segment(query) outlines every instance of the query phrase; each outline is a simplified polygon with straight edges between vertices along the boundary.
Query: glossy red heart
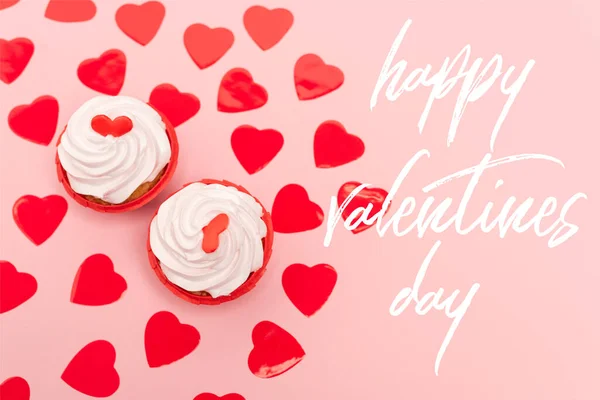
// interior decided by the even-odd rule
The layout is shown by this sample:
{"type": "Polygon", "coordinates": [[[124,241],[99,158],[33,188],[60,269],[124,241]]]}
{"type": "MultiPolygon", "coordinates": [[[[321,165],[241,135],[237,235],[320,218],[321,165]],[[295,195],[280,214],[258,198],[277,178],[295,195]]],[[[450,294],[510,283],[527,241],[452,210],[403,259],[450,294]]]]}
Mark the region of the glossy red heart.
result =
{"type": "MultiPolygon", "coordinates": [[[[371,203],[372,207],[368,214],[368,218],[375,216],[382,208],[384,202],[388,192],[379,188],[364,188],[351,200],[342,212],[342,217],[345,221],[349,218],[353,211],[359,208],[368,208],[371,203]]],[[[338,207],[342,205],[351,192],[362,184],[358,182],[347,182],[340,187],[337,197],[338,201],[338,207]]],[[[356,228],[351,231],[354,233],[359,233],[373,226],[361,222],[356,228]]],[[[354,217],[352,222],[357,221],[354,217]]],[[[389,206],[386,212],[389,211],[389,206]]]]}
{"type": "Polygon", "coordinates": [[[112,344],[104,340],[98,340],[88,344],[80,350],[70,362],[64,371],[61,377],[64,382],[74,389],[89,396],[102,398],[110,396],[116,392],[120,384],[120,379],[118,374],[114,367],[116,359],[116,353],[112,344]]]}
{"type": "Polygon", "coordinates": [[[140,5],[134,4],[126,4],[122,6],[117,10],[115,18],[118,26],[125,34],[138,43],[142,45],[148,44],[156,35],[161,25],[165,15],[165,7],[158,1],[149,1],[140,5]]]}
{"type": "Polygon", "coordinates": [[[0,261],[0,314],[7,312],[19,306],[32,297],[37,292],[37,281],[32,275],[17,271],[15,267],[8,261],[0,261]]]}
{"type": "Polygon", "coordinates": [[[18,3],[21,0],[0,0],[0,10],[8,8],[18,3]]]}
{"type": "Polygon", "coordinates": [[[292,233],[305,231],[314,229],[318,227],[322,224],[324,216],[323,212],[320,206],[310,200],[307,192],[302,186],[295,184],[288,184],[279,191],[275,198],[271,214],[274,231],[281,233],[292,233]]]}
{"type": "Polygon", "coordinates": [[[145,347],[148,364],[152,368],[158,367],[172,363],[190,354],[198,345],[200,341],[200,334],[193,326],[180,323],[176,316],[166,310],[155,314],[151,317],[147,324],[145,332],[145,347]]]}
{"type": "Polygon", "coordinates": [[[165,115],[175,128],[192,117],[200,110],[201,105],[199,99],[194,95],[190,93],[182,93],[173,85],[165,83],[155,87],[150,94],[149,103],[165,115]]]}
{"type": "Polygon", "coordinates": [[[295,65],[294,72],[294,78],[297,95],[300,100],[308,100],[318,98],[339,88],[344,83],[344,74],[340,69],[334,66],[325,64],[321,58],[314,54],[306,54],[298,59],[295,65]]]}
{"type": "Polygon", "coordinates": [[[15,222],[20,229],[30,241],[37,245],[44,243],[55,231],[58,227],[66,214],[68,206],[66,201],[61,195],[52,195],[42,198],[31,195],[25,195],[18,199],[13,206],[13,217],[15,222]]]}
{"type": "Polygon", "coordinates": [[[5,400],[30,400],[30,388],[26,380],[20,377],[12,377],[5,380],[0,386],[0,399],[5,400]]]}
{"type": "Polygon", "coordinates": [[[281,149],[284,143],[284,139],[280,132],[272,129],[268,129],[260,130],[249,125],[243,125],[234,130],[231,137],[231,146],[236,157],[242,166],[249,174],[253,174],[264,168],[278,153],[281,149]]]}
{"type": "Polygon", "coordinates": [[[314,315],[325,303],[331,294],[335,286],[337,279],[337,274],[334,268],[327,264],[320,264],[310,267],[303,264],[292,264],[286,268],[282,276],[282,283],[285,293],[298,310],[308,317],[314,315]]]}
{"type": "Polygon", "coordinates": [[[9,84],[16,80],[22,73],[32,57],[34,50],[34,45],[28,38],[18,38],[8,41],[0,38],[0,78],[4,83],[9,84]]]}
{"type": "Polygon", "coordinates": [[[131,131],[133,127],[133,124],[130,118],[123,116],[116,117],[114,120],[105,115],[97,115],[92,118],[91,122],[91,126],[94,131],[105,137],[109,135],[116,137],[120,137],[131,131]]]}
{"type": "Polygon", "coordinates": [[[219,89],[217,107],[219,111],[231,113],[246,111],[262,107],[268,101],[268,93],[262,86],[254,82],[252,75],[247,70],[240,68],[234,68],[227,72],[222,79],[219,89]]]}
{"type": "Polygon", "coordinates": [[[103,53],[100,57],[96,58],[87,59],[80,63],[77,71],[78,77],[83,84],[92,89],[101,93],[109,95],[115,95],[119,94],[124,82],[126,70],[126,59],[125,54],[121,51],[114,48],[103,53]]]}
{"type": "Polygon", "coordinates": [[[245,28],[252,39],[262,50],[267,50],[273,47],[282,39],[292,26],[294,18],[291,12],[285,9],[281,8],[270,10],[261,6],[253,6],[246,11],[243,19],[245,28]]]}
{"type": "Polygon", "coordinates": [[[342,124],[336,121],[325,121],[316,130],[314,138],[314,155],[315,163],[318,168],[330,168],[340,166],[346,164],[359,158],[364,154],[365,148],[363,141],[358,137],[348,133],[342,124]]]}
{"type": "Polygon", "coordinates": [[[202,69],[206,68],[212,65],[222,58],[228,50],[232,47],[234,40],[234,36],[232,32],[225,28],[211,28],[205,25],[197,23],[189,26],[184,33],[184,44],[189,54],[197,66],[202,69]]]}
{"type": "Polygon", "coordinates": [[[202,393],[198,395],[192,400],[244,400],[246,399],[242,396],[236,393],[232,393],[221,396],[218,396],[214,394],[210,393],[202,393]]]}
{"type": "Polygon", "coordinates": [[[27,140],[37,144],[46,145],[50,144],[56,131],[58,119],[59,107],[57,100],[53,96],[45,95],[37,98],[30,104],[20,105],[12,109],[8,116],[8,125],[15,134],[27,140]]]}
{"type": "Polygon", "coordinates": [[[45,11],[45,17],[52,20],[60,22],[82,22],[90,20],[96,15],[96,6],[92,0],[72,0],[68,1],[62,0],[50,0],[45,11]]]}
{"type": "Polygon", "coordinates": [[[277,325],[269,321],[262,321],[255,326],[252,333],[252,340],[254,347],[251,351],[248,358],[248,365],[251,372],[256,376],[260,378],[271,378],[279,375],[289,370],[301,361],[305,355],[304,350],[295,338],[289,333],[277,325]]]}
{"type": "Polygon", "coordinates": [[[103,254],[96,254],[87,258],[80,266],[73,283],[71,294],[71,302],[76,304],[92,306],[97,306],[110,304],[116,302],[127,288],[127,284],[124,278],[114,271],[114,266],[112,260],[107,256],[103,254]]]}

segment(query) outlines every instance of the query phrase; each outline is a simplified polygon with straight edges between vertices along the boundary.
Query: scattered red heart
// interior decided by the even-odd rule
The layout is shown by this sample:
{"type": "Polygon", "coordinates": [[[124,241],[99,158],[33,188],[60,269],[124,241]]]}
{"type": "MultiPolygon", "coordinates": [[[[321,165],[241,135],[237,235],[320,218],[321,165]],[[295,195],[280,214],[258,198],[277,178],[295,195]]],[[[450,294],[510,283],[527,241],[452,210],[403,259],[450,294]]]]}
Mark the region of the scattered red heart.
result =
{"type": "Polygon", "coordinates": [[[37,98],[31,104],[18,106],[11,110],[8,116],[8,124],[13,132],[22,138],[37,144],[46,145],[50,144],[56,131],[58,119],[59,107],[57,100],[53,96],[45,95],[37,98]]]}
{"type": "Polygon", "coordinates": [[[32,57],[34,50],[34,45],[28,38],[18,38],[8,41],[0,38],[0,78],[4,83],[9,84],[16,80],[22,73],[32,57]]]}
{"type": "Polygon", "coordinates": [[[281,233],[292,233],[305,231],[314,229],[320,226],[323,221],[324,215],[320,206],[310,200],[307,192],[302,186],[295,184],[289,184],[282,188],[278,193],[275,198],[271,213],[274,231],[281,233]]]}
{"type": "Polygon", "coordinates": [[[361,157],[365,150],[364,142],[358,137],[348,133],[342,124],[336,121],[325,121],[316,130],[314,138],[314,155],[315,163],[318,168],[330,168],[343,165],[353,161],[361,157]]]}
{"type": "Polygon", "coordinates": [[[50,0],[45,11],[45,17],[52,20],[60,22],[82,22],[90,20],[96,15],[96,6],[94,2],[90,0],[72,0],[68,1],[62,0],[50,0]]]}
{"type": "Polygon", "coordinates": [[[140,5],[134,4],[125,4],[118,9],[115,16],[116,22],[118,26],[125,34],[138,43],[142,45],[148,44],[156,35],[161,25],[165,15],[165,7],[158,1],[149,1],[140,5]]]}
{"type": "Polygon", "coordinates": [[[267,102],[268,96],[267,91],[260,85],[254,82],[252,75],[247,70],[240,68],[234,68],[227,72],[222,79],[219,89],[218,96],[218,110],[224,112],[232,113],[246,111],[262,107],[267,102]]]}
{"type": "Polygon", "coordinates": [[[282,276],[282,283],[285,293],[298,310],[308,317],[314,315],[326,302],[334,289],[337,279],[337,274],[334,268],[327,264],[320,264],[310,267],[303,264],[292,264],[286,268],[282,276]]]}
{"type": "Polygon", "coordinates": [[[0,314],[7,312],[19,306],[32,297],[37,292],[37,281],[32,275],[17,271],[13,264],[7,261],[0,261],[0,314]]]}
{"type": "Polygon", "coordinates": [[[5,380],[0,386],[0,399],[5,400],[30,400],[30,388],[26,380],[20,377],[12,377],[5,380]]]}
{"type": "Polygon", "coordinates": [[[254,347],[249,354],[248,365],[251,372],[256,376],[260,378],[271,378],[279,375],[291,369],[301,361],[305,355],[304,350],[295,338],[289,333],[277,325],[269,321],[262,321],[255,326],[252,333],[252,340],[254,347]]]}
{"type": "Polygon", "coordinates": [[[210,393],[202,393],[198,395],[192,400],[245,400],[244,397],[236,393],[232,393],[221,396],[218,396],[214,394],[210,393]]]}
{"type": "Polygon", "coordinates": [[[193,24],[187,28],[184,34],[184,44],[189,54],[195,63],[199,68],[204,69],[212,65],[222,58],[225,54],[232,46],[234,41],[234,37],[232,32],[225,28],[211,28],[202,24],[193,24]]]}
{"type": "Polygon", "coordinates": [[[284,139],[280,132],[273,129],[268,129],[260,130],[249,125],[243,125],[234,130],[231,137],[231,146],[236,157],[242,166],[249,174],[253,174],[261,170],[276,156],[281,149],[284,143],[284,139]]]}
{"type": "Polygon", "coordinates": [[[120,378],[114,367],[116,359],[116,352],[112,344],[104,340],[98,340],[88,344],[80,350],[70,362],[64,371],[61,377],[64,382],[74,389],[89,396],[102,398],[110,396],[116,392],[120,384],[120,378]]]}
{"type": "Polygon", "coordinates": [[[110,304],[116,302],[127,288],[127,284],[124,278],[114,271],[114,266],[112,260],[107,256],[103,254],[96,254],[87,258],[80,266],[73,283],[71,294],[71,302],[76,304],[92,306],[97,306],[110,304]]]}
{"type": "MultiPolygon", "coordinates": [[[[368,214],[369,218],[373,217],[381,210],[388,192],[379,188],[364,188],[349,202],[342,213],[342,217],[345,221],[349,218],[353,211],[359,208],[368,208],[371,203],[372,207],[368,214]]],[[[338,201],[338,206],[341,206],[352,191],[362,184],[358,182],[347,182],[340,187],[337,197],[338,201]]],[[[357,227],[352,230],[353,233],[357,234],[373,226],[361,222],[357,227]]],[[[352,222],[357,221],[354,218],[352,222]]],[[[389,205],[387,211],[389,211],[389,205]]]]}
{"type": "Polygon", "coordinates": [[[66,201],[62,196],[56,195],[52,195],[42,198],[31,195],[25,195],[18,199],[13,206],[13,217],[15,222],[20,229],[30,241],[37,245],[44,243],[55,231],[58,227],[66,214],[68,206],[66,201]]]}
{"type": "Polygon", "coordinates": [[[103,94],[112,95],[118,95],[124,83],[126,68],[126,59],[125,54],[121,51],[114,48],[103,53],[100,57],[96,58],[87,59],[80,63],[77,72],[79,78],[82,83],[88,87],[103,94]]]}
{"type": "Polygon", "coordinates": [[[148,322],[145,331],[145,347],[148,364],[152,368],[158,367],[172,363],[190,354],[200,344],[200,334],[193,326],[180,323],[176,316],[164,310],[153,315],[148,322]]]}
{"type": "Polygon", "coordinates": [[[149,103],[154,107],[164,114],[175,128],[192,117],[200,110],[201,105],[199,99],[194,95],[190,93],[182,93],[173,85],[165,83],[155,87],[150,94],[149,103]]]}
{"type": "Polygon", "coordinates": [[[292,26],[294,18],[291,12],[285,9],[279,8],[271,10],[261,6],[253,6],[246,11],[243,19],[245,28],[252,39],[262,50],[267,50],[273,47],[282,39],[292,26]]]}
{"type": "Polygon", "coordinates": [[[315,99],[331,92],[340,87],[344,81],[344,74],[340,69],[334,66],[325,64],[321,58],[314,54],[306,54],[298,59],[295,65],[294,72],[294,79],[297,95],[300,100],[306,100],[315,99]]]}

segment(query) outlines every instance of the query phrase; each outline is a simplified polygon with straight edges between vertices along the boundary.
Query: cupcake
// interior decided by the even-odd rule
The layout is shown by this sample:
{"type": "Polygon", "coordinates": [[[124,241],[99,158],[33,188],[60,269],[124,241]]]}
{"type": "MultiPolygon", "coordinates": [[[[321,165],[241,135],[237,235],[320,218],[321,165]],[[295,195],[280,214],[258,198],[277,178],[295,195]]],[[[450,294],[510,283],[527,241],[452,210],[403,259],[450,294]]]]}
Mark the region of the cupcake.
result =
{"type": "Polygon", "coordinates": [[[270,216],[261,203],[243,188],[226,181],[203,180],[186,185],[161,204],[150,224],[147,244],[150,264],[161,281],[169,290],[181,298],[192,303],[214,305],[233,300],[251,290],[264,273],[271,254],[273,231],[270,216]]]}
{"type": "Polygon", "coordinates": [[[81,204],[97,211],[106,212],[122,212],[139,208],[154,198],[164,187],[173,175],[177,163],[178,153],[178,144],[174,129],[165,116],[148,104],[137,99],[125,96],[98,96],[84,103],[70,118],[58,141],[56,162],[59,179],[71,197],[81,204]]]}

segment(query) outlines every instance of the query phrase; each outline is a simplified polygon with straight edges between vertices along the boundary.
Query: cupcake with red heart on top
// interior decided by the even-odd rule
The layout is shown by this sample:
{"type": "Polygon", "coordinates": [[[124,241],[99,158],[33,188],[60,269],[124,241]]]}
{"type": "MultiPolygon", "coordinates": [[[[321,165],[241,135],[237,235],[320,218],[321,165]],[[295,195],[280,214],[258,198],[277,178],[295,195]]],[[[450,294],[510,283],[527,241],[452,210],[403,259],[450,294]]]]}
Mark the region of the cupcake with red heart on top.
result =
{"type": "Polygon", "coordinates": [[[122,212],[139,208],[154,198],[172,177],[177,163],[178,153],[178,144],[174,129],[166,117],[148,104],[135,98],[124,96],[98,96],[86,102],[72,115],[59,139],[56,160],[59,179],[71,197],[84,206],[103,212],[122,212]]]}

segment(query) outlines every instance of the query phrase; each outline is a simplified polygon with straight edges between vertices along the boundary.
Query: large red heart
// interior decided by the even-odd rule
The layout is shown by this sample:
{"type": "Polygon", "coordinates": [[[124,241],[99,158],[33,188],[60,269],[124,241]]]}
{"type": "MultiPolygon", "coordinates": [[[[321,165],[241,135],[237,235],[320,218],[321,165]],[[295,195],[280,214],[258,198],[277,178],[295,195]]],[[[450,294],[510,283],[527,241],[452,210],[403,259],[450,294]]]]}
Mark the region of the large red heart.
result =
{"type": "Polygon", "coordinates": [[[252,340],[254,347],[251,351],[248,358],[248,365],[251,372],[256,376],[260,378],[271,378],[281,374],[292,368],[302,360],[305,355],[304,350],[295,338],[289,333],[277,325],[269,321],[262,321],[255,326],[252,333],[252,340]]]}
{"type": "Polygon", "coordinates": [[[18,3],[21,0],[0,0],[0,10],[8,8],[18,3]]]}
{"type": "Polygon", "coordinates": [[[100,57],[96,58],[87,59],[80,63],[77,72],[79,78],[82,83],[92,89],[101,93],[109,95],[117,95],[120,91],[124,83],[126,68],[126,58],[124,53],[117,49],[112,49],[103,53],[100,57]]]}
{"type": "Polygon", "coordinates": [[[32,275],[17,271],[15,267],[8,261],[0,261],[0,314],[12,310],[32,297],[37,292],[37,281],[32,275]]]}
{"type": "Polygon", "coordinates": [[[61,195],[52,195],[42,198],[31,195],[25,195],[18,199],[13,206],[13,215],[14,221],[27,238],[37,245],[44,243],[55,231],[59,226],[67,211],[68,206],[66,201],[61,195]]]}
{"type": "Polygon", "coordinates": [[[222,79],[219,89],[217,107],[219,111],[231,113],[246,111],[262,107],[268,101],[268,93],[262,86],[254,82],[252,75],[247,70],[240,68],[234,68],[227,72],[222,79]]]}
{"type": "Polygon", "coordinates": [[[193,326],[189,325],[181,324],[175,315],[166,311],[162,311],[155,314],[151,317],[147,324],[145,332],[145,347],[148,364],[152,368],[158,367],[172,363],[190,354],[198,345],[200,341],[200,334],[193,326]]]}
{"type": "Polygon", "coordinates": [[[182,93],[173,85],[165,83],[155,87],[150,94],[149,103],[165,115],[175,128],[192,117],[198,112],[201,106],[199,99],[194,95],[190,93],[182,93]]]}
{"type": "Polygon", "coordinates": [[[127,288],[127,284],[124,278],[114,271],[114,266],[112,260],[107,256],[103,254],[96,254],[89,257],[81,264],[74,280],[71,293],[71,302],[76,304],[92,306],[106,305],[117,301],[122,295],[127,288]]]}
{"type": "Polygon", "coordinates": [[[334,66],[325,64],[321,58],[314,54],[306,54],[299,58],[295,64],[294,73],[294,78],[297,95],[300,100],[308,100],[318,98],[339,88],[344,83],[344,74],[340,69],[334,66]]]}
{"type": "Polygon", "coordinates": [[[62,0],[50,0],[45,11],[45,17],[52,20],[60,22],[81,22],[90,20],[96,15],[96,6],[92,0],[72,0],[68,1],[62,0]]]}
{"type": "Polygon", "coordinates": [[[202,393],[198,395],[192,400],[245,400],[245,398],[239,394],[235,393],[232,393],[221,396],[218,396],[214,394],[210,393],[202,393]]]}
{"type": "Polygon", "coordinates": [[[334,268],[327,264],[320,264],[316,265],[311,268],[303,264],[292,264],[286,268],[282,276],[282,283],[285,293],[298,310],[308,317],[312,316],[322,307],[329,297],[333,290],[337,280],[337,274],[334,268]]]}
{"type": "Polygon", "coordinates": [[[115,137],[119,137],[124,135],[132,130],[133,126],[131,119],[125,116],[120,116],[115,118],[114,120],[109,117],[105,115],[97,115],[92,118],[91,122],[91,126],[94,131],[105,137],[109,135],[115,137]]]}
{"type": "MultiPolygon", "coordinates": [[[[388,192],[379,188],[364,188],[350,201],[342,212],[342,216],[344,220],[348,219],[354,210],[358,208],[367,208],[372,203],[372,208],[367,217],[372,218],[381,210],[388,192]]],[[[347,182],[340,187],[337,197],[338,201],[338,206],[341,206],[352,191],[362,184],[358,182],[347,182]]],[[[356,234],[365,230],[372,226],[362,222],[351,231],[356,234]]],[[[354,217],[352,222],[357,221],[354,217]]],[[[387,211],[389,211],[389,205],[387,211]]]]}
{"type": "Polygon", "coordinates": [[[148,44],[155,36],[165,16],[165,7],[158,1],[150,1],[140,5],[134,4],[125,4],[118,9],[115,16],[117,25],[125,34],[138,43],[142,45],[148,44]]]}
{"type": "Polygon", "coordinates": [[[346,164],[359,158],[364,154],[365,148],[363,141],[358,137],[348,133],[342,124],[336,121],[325,121],[316,130],[314,138],[314,155],[315,163],[318,168],[331,168],[346,164]]]}
{"type": "Polygon", "coordinates": [[[305,231],[314,229],[318,227],[322,224],[324,216],[323,212],[320,206],[310,200],[307,192],[302,186],[295,184],[288,184],[279,191],[275,198],[271,213],[274,231],[281,233],[292,233],[305,231]]]}
{"type": "Polygon", "coordinates": [[[110,396],[116,392],[120,384],[120,379],[118,374],[114,367],[116,359],[116,353],[112,344],[104,340],[98,340],[88,344],[80,350],[70,362],[64,371],[61,377],[64,382],[74,389],[80,392],[93,397],[106,397],[110,396]]]}
{"type": "Polygon", "coordinates": [[[202,69],[206,68],[212,65],[222,58],[225,54],[232,46],[234,41],[234,37],[232,32],[225,28],[211,28],[202,24],[193,24],[188,27],[184,33],[184,44],[189,54],[197,66],[202,69]]]}
{"type": "Polygon", "coordinates": [[[32,57],[34,50],[34,45],[28,38],[17,38],[9,41],[0,38],[0,78],[4,83],[9,84],[16,80],[22,73],[32,57]]]}
{"type": "Polygon", "coordinates": [[[37,98],[31,104],[18,106],[11,110],[8,116],[8,124],[13,132],[22,138],[37,144],[48,145],[52,140],[56,131],[59,109],[59,105],[56,99],[48,94],[37,98]]]}
{"type": "Polygon", "coordinates": [[[0,386],[0,399],[5,400],[30,400],[30,388],[26,380],[20,377],[12,377],[5,380],[0,386]]]}
{"type": "Polygon", "coordinates": [[[280,132],[270,129],[259,130],[249,125],[243,125],[234,130],[231,137],[231,146],[236,157],[245,170],[250,174],[254,174],[264,168],[277,154],[281,149],[284,143],[284,139],[280,132]]]}
{"type": "Polygon", "coordinates": [[[282,39],[292,26],[294,17],[291,12],[285,9],[279,8],[271,10],[261,6],[253,6],[246,11],[243,19],[246,30],[255,43],[263,50],[267,50],[273,47],[282,39]]]}

